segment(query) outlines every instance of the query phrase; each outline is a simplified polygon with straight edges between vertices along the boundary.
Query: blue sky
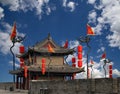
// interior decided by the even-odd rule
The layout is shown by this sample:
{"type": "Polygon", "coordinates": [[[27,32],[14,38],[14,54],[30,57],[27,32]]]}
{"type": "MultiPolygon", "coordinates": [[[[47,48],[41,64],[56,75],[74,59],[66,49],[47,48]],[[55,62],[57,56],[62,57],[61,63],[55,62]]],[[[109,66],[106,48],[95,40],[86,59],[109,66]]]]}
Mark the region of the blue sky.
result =
{"type": "MultiPolygon", "coordinates": [[[[24,44],[26,48],[33,45],[37,42],[47,37],[48,33],[50,33],[52,37],[56,42],[58,44],[62,46],[67,38],[68,42],[69,40],[69,47],[71,48],[76,47],[80,43],[76,40],[81,36],[86,36],[86,24],[88,23],[94,30],[96,34],[95,36],[91,36],[90,46],[92,48],[90,53],[90,57],[95,63],[93,67],[94,70],[93,77],[96,78],[104,77],[104,72],[102,68],[103,62],[100,62],[100,58],[103,52],[106,51],[107,56],[111,61],[112,59],[113,69],[113,77],[119,77],[120,75],[120,65],[119,61],[120,55],[120,26],[119,28],[120,20],[120,12],[119,14],[120,8],[120,0],[0,0],[0,63],[0,69],[1,69],[0,73],[1,77],[0,78],[0,82],[8,81],[12,81],[12,76],[7,72],[12,69],[12,56],[9,50],[10,47],[12,43],[9,39],[9,35],[11,31],[14,20],[17,24],[17,29],[18,35],[22,36],[26,35],[26,39],[25,40],[22,44],[24,44]]],[[[81,44],[83,45],[83,66],[86,67],[86,56],[87,48],[85,44],[81,44]]],[[[86,73],[82,73],[77,75],[76,78],[86,78],[86,73]]],[[[14,52],[18,54],[18,49],[21,44],[17,43],[15,47],[14,48],[14,52]]],[[[20,66],[19,65],[19,61],[16,57],[16,67],[20,66]]],[[[69,63],[71,59],[71,56],[70,55],[68,59],[69,63]]],[[[76,52],[74,55],[77,56],[76,52]]],[[[106,66],[107,70],[108,66],[106,66]]]]}

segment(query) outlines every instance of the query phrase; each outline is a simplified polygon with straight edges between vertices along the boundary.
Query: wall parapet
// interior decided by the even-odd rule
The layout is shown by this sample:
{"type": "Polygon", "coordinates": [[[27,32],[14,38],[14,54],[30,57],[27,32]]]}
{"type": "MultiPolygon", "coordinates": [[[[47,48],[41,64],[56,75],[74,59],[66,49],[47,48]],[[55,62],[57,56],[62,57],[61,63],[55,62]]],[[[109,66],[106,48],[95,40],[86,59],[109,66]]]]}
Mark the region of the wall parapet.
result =
{"type": "Polygon", "coordinates": [[[97,79],[82,79],[70,80],[66,81],[60,80],[49,81],[43,80],[39,80],[35,81],[35,80],[30,81],[30,86],[29,93],[32,94],[120,94],[120,78],[101,78],[97,79]]]}

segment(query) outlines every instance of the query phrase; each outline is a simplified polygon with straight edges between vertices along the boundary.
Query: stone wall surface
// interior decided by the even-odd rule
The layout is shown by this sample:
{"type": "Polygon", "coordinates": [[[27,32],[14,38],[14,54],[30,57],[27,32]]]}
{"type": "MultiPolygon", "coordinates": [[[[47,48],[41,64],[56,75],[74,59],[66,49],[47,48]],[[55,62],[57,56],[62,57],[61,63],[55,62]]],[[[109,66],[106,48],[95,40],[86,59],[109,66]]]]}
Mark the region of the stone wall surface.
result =
{"type": "Polygon", "coordinates": [[[39,81],[32,80],[30,83],[30,88],[29,93],[32,94],[120,94],[120,78],[115,78],[111,79],[107,78],[102,78],[98,79],[87,79],[89,80],[83,79],[70,80],[66,81],[60,80],[54,81],[38,80],[39,81]]]}
{"type": "Polygon", "coordinates": [[[13,89],[15,88],[15,84],[12,83],[14,82],[2,82],[4,83],[0,83],[0,89],[4,90],[8,90],[13,89]]]}

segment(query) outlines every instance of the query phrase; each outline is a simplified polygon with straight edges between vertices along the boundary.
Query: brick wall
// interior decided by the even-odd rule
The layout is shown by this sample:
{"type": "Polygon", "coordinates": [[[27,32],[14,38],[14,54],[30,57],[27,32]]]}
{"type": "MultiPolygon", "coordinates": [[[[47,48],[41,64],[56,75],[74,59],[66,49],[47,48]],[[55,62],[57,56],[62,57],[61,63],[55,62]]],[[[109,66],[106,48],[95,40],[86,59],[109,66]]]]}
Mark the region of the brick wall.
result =
{"type": "Polygon", "coordinates": [[[5,90],[10,90],[11,87],[15,88],[15,84],[12,83],[14,82],[2,82],[4,83],[0,83],[0,89],[5,90]]]}
{"type": "Polygon", "coordinates": [[[44,81],[46,80],[39,81],[41,80],[37,81],[31,81],[30,84],[30,91],[29,89],[30,94],[120,94],[120,78],[108,79],[110,78],[103,78],[99,79],[88,79],[90,80],[82,79],[73,80],[65,81],[60,80],[56,81],[44,81]]]}
{"type": "MultiPolygon", "coordinates": [[[[63,57],[61,56],[62,57],[58,56],[53,56],[49,57],[51,58],[51,62],[50,65],[54,65],[58,66],[59,65],[63,65],[63,57]]],[[[44,58],[46,59],[46,65],[48,65],[50,61],[50,59],[48,57],[45,57],[37,56],[37,65],[38,63],[41,67],[41,59],[44,58]]]]}

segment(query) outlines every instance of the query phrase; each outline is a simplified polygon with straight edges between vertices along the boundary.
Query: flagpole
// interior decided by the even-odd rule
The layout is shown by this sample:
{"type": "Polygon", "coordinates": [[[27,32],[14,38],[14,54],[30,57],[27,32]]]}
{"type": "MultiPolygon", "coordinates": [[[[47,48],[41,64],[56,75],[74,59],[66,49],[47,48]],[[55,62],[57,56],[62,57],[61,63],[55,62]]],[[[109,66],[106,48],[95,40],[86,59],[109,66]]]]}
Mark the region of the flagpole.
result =
{"type": "Polygon", "coordinates": [[[87,54],[87,80],[88,78],[88,63],[89,55],[91,48],[88,43],[90,42],[90,38],[87,36],[86,40],[88,41],[86,41],[88,49],[87,54]]]}
{"type": "Polygon", "coordinates": [[[91,65],[91,78],[92,80],[92,75],[93,69],[93,67],[92,69],[93,65],[91,65]]]}

